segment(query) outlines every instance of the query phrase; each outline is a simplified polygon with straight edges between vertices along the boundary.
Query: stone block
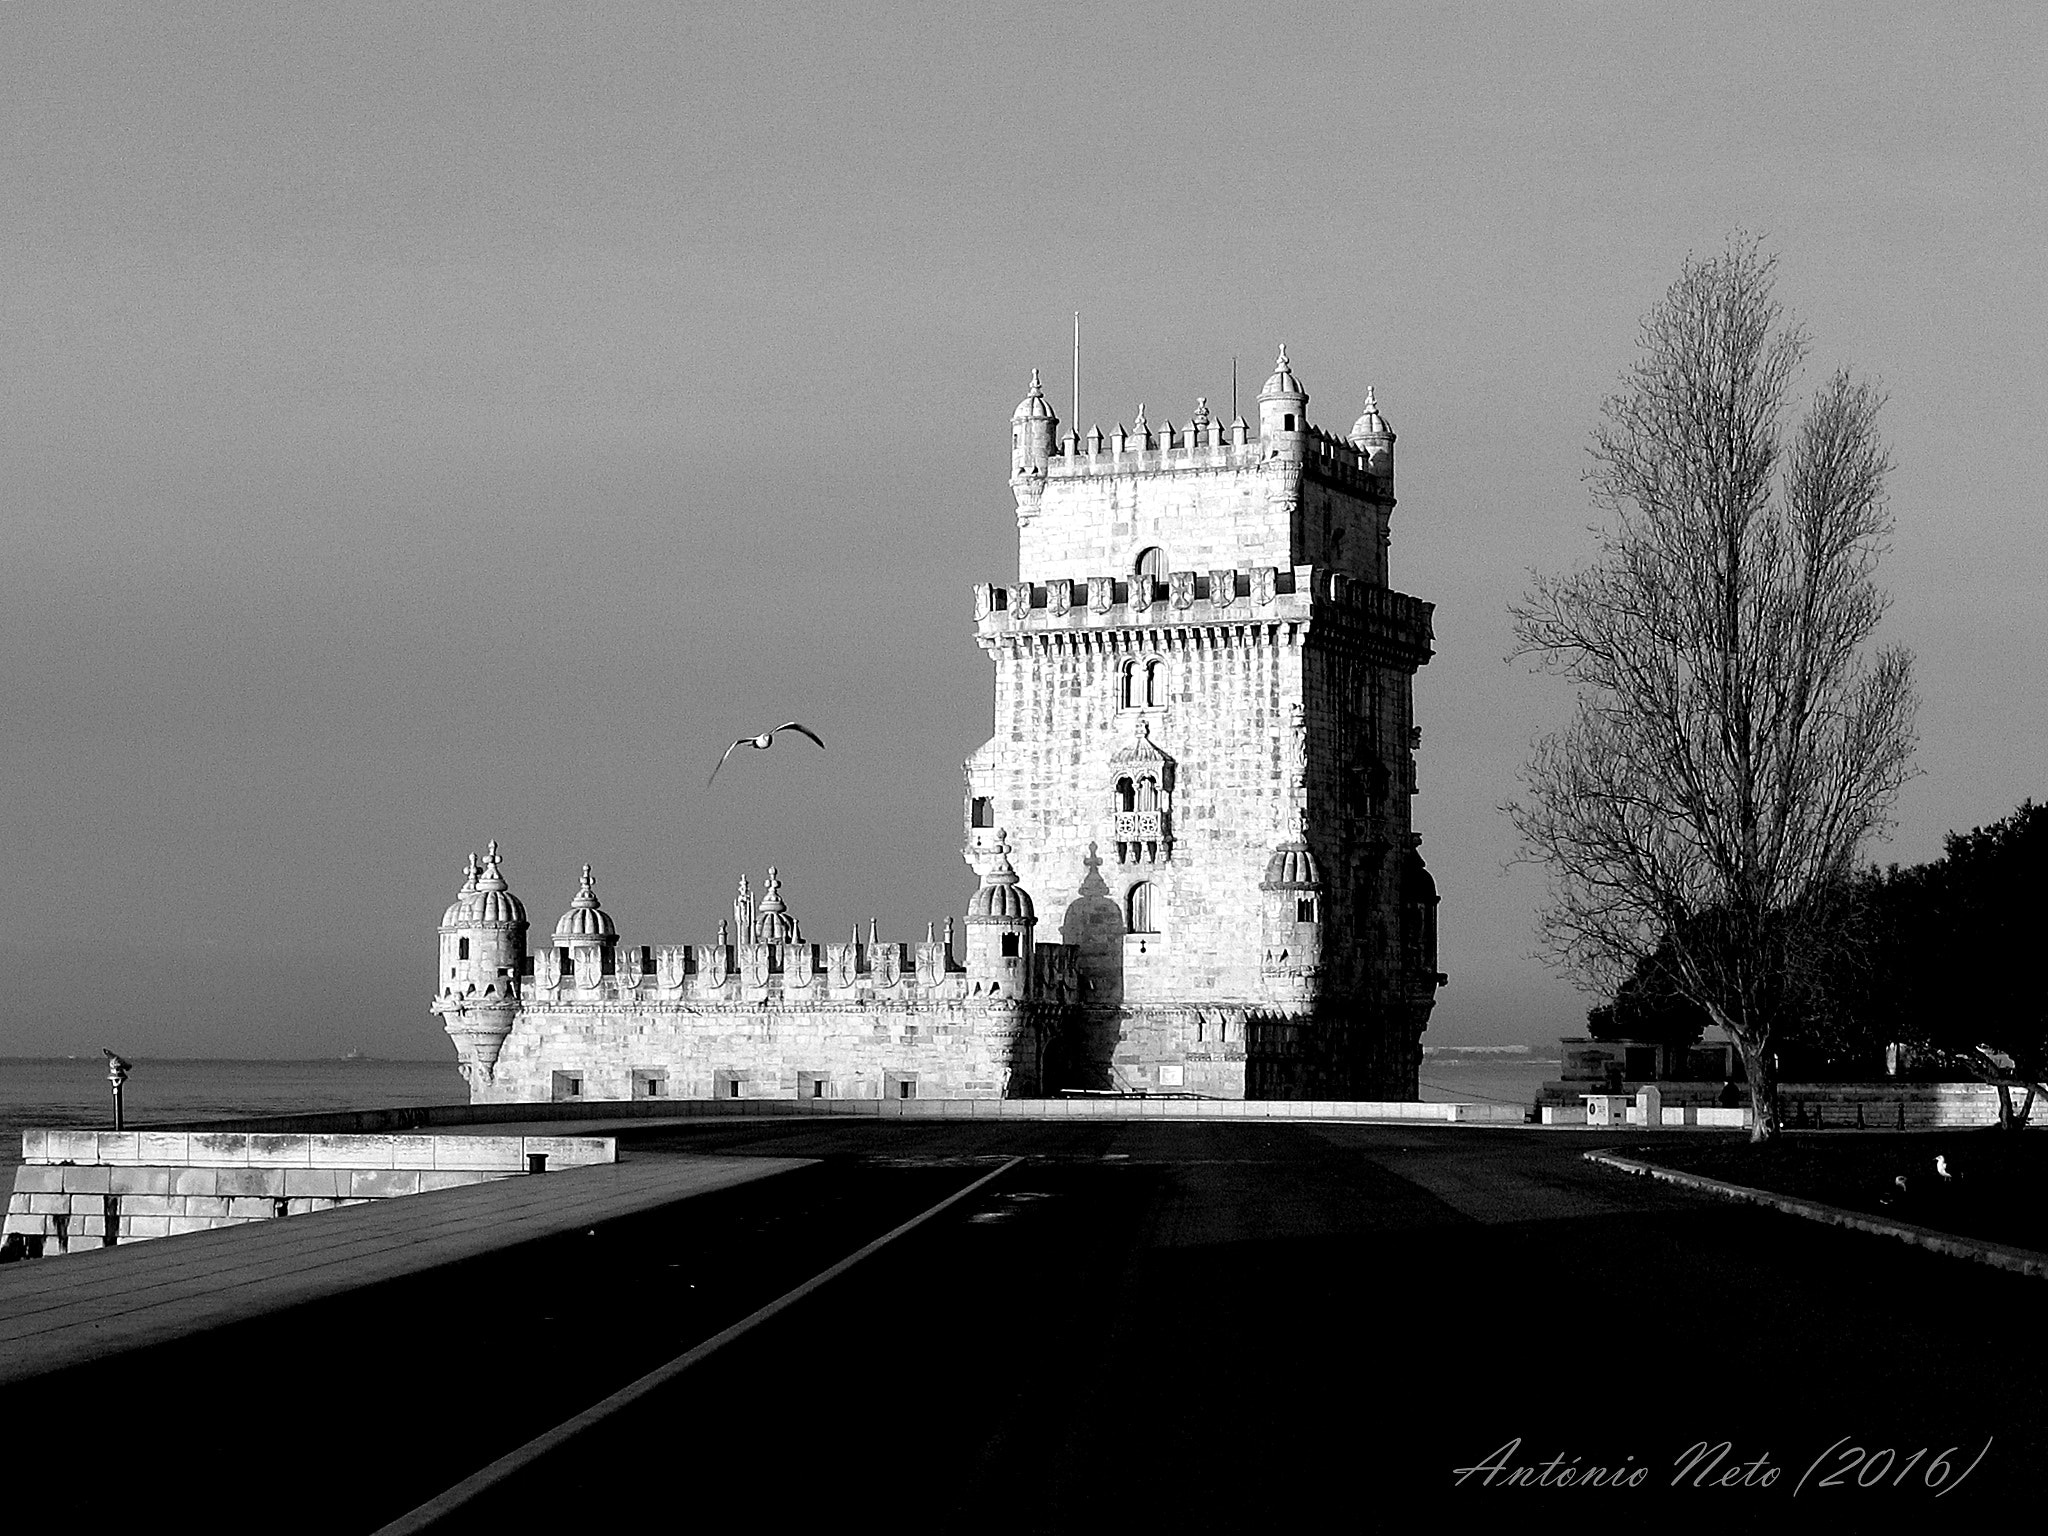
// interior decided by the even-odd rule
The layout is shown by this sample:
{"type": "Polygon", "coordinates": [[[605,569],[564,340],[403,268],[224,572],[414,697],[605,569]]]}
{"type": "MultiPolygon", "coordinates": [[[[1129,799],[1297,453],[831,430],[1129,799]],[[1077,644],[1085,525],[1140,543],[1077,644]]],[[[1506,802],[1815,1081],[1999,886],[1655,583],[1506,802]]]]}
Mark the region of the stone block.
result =
{"type": "Polygon", "coordinates": [[[413,1195],[420,1192],[421,1170],[384,1169],[380,1170],[351,1170],[349,1196],[356,1198],[392,1198],[413,1195]]]}
{"type": "Polygon", "coordinates": [[[218,1190],[219,1171],[212,1167],[186,1167],[171,1170],[171,1193],[189,1196],[214,1196],[218,1190]]]}
{"type": "Polygon", "coordinates": [[[123,1196],[121,1210],[124,1219],[131,1217],[158,1217],[184,1213],[184,1197],[166,1194],[131,1194],[123,1196]]]}
{"type": "Polygon", "coordinates": [[[272,1167],[306,1167],[310,1165],[311,1136],[305,1135],[280,1135],[252,1133],[249,1138],[248,1162],[251,1166],[272,1167]]]}
{"type": "Polygon", "coordinates": [[[50,1193],[40,1192],[31,1194],[27,1197],[29,1213],[43,1215],[68,1215],[70,1211],[70,1197],[60,1192],[50,1193]]]}
{"type": "Polygon", "coordinates": [[[216,1193],[225,1196],[250,1196],[273,1197],[287,1194],[287,1181],[301,1170],[261,1167],[220,1168],[216,1173],[216,1193]]]}
{"type": "Polygon", "coordinates": [[[102,1218],[105,1208],[105,1197],[97,1194],[71,1194],[66,1196],[69,1212],[75,1218],[83,1217],[102,1218]]]}
{"type": "Polygon", "coordinates": [[[22,1131],[22,1159],[24,1163],[42,1162],[46,1160],[46,1150],[49,1132],[45,1129],[40,1128],[22,1131]]]}
{"type": "Polygon", "coordinates": [[[234,1217],[254,1219],[269,1219],[275,1216],[275,1204],[272,1198],[237,1196],[225,1198],[224,1208],[215,1214],[234,1217]]]}
{"type": "Polygon", "coordinates": [[[68,1166],[49,1170],[60,1175],[63,1190],[75,1194],[104,1195],[111,1192],[113,1169],[103,1166],[68,1166]]]}
{"type": "Polygon", "coordinates": [[[616,1161],[616,1142],[609,1138],[530,1136],[522,1138],[522,1167],[525,1158],[535,1153],[547,1154],[549,1169],[554,1170],[566,1167],[586,1166],[616,1161]]]}
{"type": "Polygon", "coordinates": [[[16,1169],[13,1187],[15,1195],[58,1192],[65,1188],[65,1175],[92,1172],[97,1170],[60,1167],[55,1165],[36,1165],[24,1164],[16,1169]]]}
{"type": "Polygon", "coordinates": [[[185,1133],[144,1131],[139,1134],[139,1157],[144,1164],[166,1166],[187,1164],[188,1137],[185,1133]]]}
{"type": "Polygon", "coordinates": [[[86,1247],[96,1248],[103,1245],[106,1228],[103,1210],[89,1213],[74,1213],[67,1225],[67,1252],[86,1247]]]}
{"type": "Polygon", "coordinates": [[[199,1166],[247,1165],[249,1159],[249,1137],[245,1134],[188,1132],[187,1163],[199,1166]]]}
{"type": "Polygon", "coordinates": [[[397,1169],[429,1170],[434,1167],[434,1142],[438,1139],[432,1135],[415,1134],[411,1135],[397,1135],[390,1138],[392,1152],[390,1167],[397,1169]]]}
{"type": "Polygon", "coordinates": [[[189,1217],[204,1217],[216,1219],[230,1214],[230,1201],[225,1197],[210,1195],[189,1195],[184,1197],[185,1215],[189,1217]]]}
{"type": "Polygon", "coordinates": [[[217,1218],[205,1216],[186,1215],[168,1217],[167,1235],[181,1235],[213,1229],[218,1223],[217,1218]]]}
{"type": "Polygon", "coordinates": [[[172,1189],[173,1170],[168,1167],[130,1166],[115,1166],[109,1170],[111,1193],[123,1195],[167,1195],[172,1189]]]}
{"type": "Polygon", "coordinates": [[[65,1162],[81,1164],[94,1164],[98,1161],[96,1132],[52,1129],[46,1133],[46,1160],[52,1162],[65,1162]]]}
{"type": "Polygon", "coordinates": [[[298,1199],[313,1198],[333,1199],[344,1192],[351,1176],[348,1170],[290,1168],[270,1171],[281,1173],[283,1180],[283,1189],[270,1193],[294,1197],[294,1204],[298,1199]]]}
{"type": "Polygon", "coordinates": [[[121,1132],[101,1132],[97,1134],[97,1162],[106,1165],[133,1164],[142,1162],[140,1133],[125,1131],[121,1132]]]}
{"type": "Polygon", "coordinates": [[[440,1169],[498,1169],[523,1172],[525,1168],[523,1138],[515,1136],[479,1136],[451,1135],[435,1138],[435,1168],[440,1169]]]}
{"type": "Polygon", "coordinates": [[[312,1167],[377,1169],[390,1167],[392,1160],[392,1138],[386,1136],[350,1134],[315,1134],[310,1139],[310,1163],[312,1167]]]}
{"type": "Polygon", "coordinates": [[[121,1218],[120,1239],[125,1240],[139,1240],[160,1237],[169,1235],[171,1218],[166,1215],[137,1215],[124,1213],[121,1218]]]}
{"type": "Polygon", "coordinates": [[[0,1236],[18,1234],[30,1236],[42,1236],[46,1234],[47,1223],[44,1217],[23,1212],[19,1213],[11,1211],[0,1225],[0,1236]]]}

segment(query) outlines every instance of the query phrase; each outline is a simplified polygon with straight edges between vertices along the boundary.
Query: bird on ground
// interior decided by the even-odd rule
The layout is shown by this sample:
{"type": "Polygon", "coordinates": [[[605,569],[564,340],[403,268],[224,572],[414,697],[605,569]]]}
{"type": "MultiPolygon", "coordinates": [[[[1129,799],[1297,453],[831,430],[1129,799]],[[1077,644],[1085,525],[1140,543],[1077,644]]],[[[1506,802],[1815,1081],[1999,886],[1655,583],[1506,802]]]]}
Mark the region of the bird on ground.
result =
{"type": "Polygon", "coordinates": [[[707,789],[732,752],[743,746],[764,750],[770,746],[774,737],[782,731],[793,730],[808,738],[822,749],[825,745],[821,738],[813,731],[798,722],[790,721],[755,736],[736,739],[723,753],[707,781],[707,789]]]}

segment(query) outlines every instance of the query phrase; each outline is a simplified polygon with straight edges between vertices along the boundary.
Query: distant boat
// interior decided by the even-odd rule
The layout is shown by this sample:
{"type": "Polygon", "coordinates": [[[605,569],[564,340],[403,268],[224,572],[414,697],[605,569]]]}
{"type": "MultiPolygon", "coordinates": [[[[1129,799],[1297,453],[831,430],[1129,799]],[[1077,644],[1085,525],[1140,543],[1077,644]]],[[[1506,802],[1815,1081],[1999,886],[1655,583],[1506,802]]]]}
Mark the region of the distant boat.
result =
{"type": "Polygon", "coordinates": [[[340,1059],[344,1061],[367,1061],[373,1059],[359,1048],[352,1048],[344,1053],[340,1059]]]}

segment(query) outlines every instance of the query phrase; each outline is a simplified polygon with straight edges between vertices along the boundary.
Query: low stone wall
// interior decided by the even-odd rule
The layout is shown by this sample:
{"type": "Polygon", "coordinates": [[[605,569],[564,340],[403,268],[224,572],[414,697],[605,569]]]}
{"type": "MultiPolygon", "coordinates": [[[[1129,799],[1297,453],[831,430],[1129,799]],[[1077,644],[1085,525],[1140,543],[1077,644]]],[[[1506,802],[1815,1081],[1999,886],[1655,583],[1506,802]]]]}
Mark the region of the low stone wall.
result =
{"type": "Polygon", "coordinates": [[[0,1242],[17,1257],[48,1256],[295,1215],[525,1174],[534,1155],[545,1156],[548,1169],[614,1162],[617,1143],[600,1137],[247,1133],[235,1132],[31,1130],[23,1133],[23,1164],[17,1169],[0,1242]]]}
{"type": "MultiPolygon", "coordinates": [[[[1976,1083],[1910,1084],[1794,1084],[1781,1085],[1778,1098],[1781,1127],[1789,1129],[1911,1130],[1988,1127],[1999,1123],[1999,1099],[1995,1086],[1976,1083]]],[[[1540,1108],[1543,1125],[1582,1125],[1644,1128],[1649,1125],[1640,1089],[1621,1095],[1605,1095],[1589,1084],[1576,1105],[1545,1104],[1540,1108]],[[1629,1101],[1625,1109],[1606,1118],[1588,1115],[1585,1098],[1629,1101]]],[[[1698,1101],[1697,1085],[1660,1085],[1660,1126],[1715,1125],[1732,1128],[1753,1126],[1754,1116],[1746,1102],[1739,1108],[1719,1108],[1698,1101]]],[[[2028,1126],[2048,1125],[2048,1104],[2037,1104],[2028,1126]]],[[[2023,1098],[2023,1091],[2014,1092],[2015,1110],[2023,1098]]]]}

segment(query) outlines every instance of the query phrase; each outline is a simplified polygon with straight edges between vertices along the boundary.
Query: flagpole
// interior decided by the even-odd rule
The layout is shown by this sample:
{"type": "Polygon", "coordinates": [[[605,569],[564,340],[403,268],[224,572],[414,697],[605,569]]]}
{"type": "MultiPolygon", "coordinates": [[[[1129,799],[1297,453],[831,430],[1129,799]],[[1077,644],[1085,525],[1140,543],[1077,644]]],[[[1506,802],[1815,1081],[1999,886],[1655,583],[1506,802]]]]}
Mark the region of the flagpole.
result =
{"type": "Polygon", "coordinates": [[[1080,323],[1078,310],[1074,314],[1073,353],[1073,423],[1072,430],[1078,435],[1080,388],[1080,323]]]}

